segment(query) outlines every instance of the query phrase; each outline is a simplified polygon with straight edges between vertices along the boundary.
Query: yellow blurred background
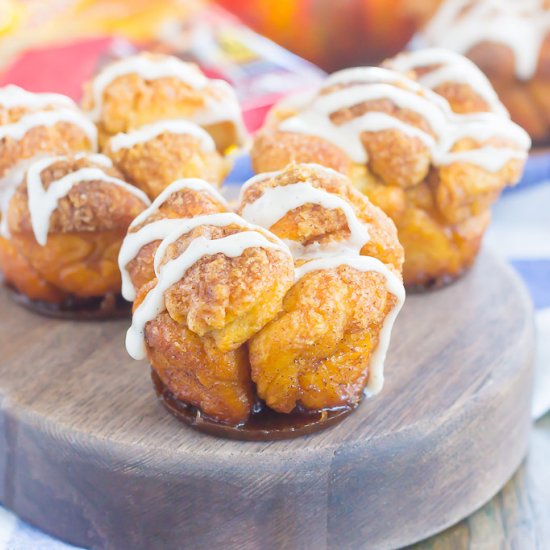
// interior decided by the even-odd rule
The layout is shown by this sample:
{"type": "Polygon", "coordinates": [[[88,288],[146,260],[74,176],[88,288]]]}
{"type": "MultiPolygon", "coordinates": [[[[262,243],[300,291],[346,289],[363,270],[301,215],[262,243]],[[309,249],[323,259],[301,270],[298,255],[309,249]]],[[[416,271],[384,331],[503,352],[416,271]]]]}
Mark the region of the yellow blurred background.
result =
{"type": "MultiPolygon", "coordinates": [[[[435,10],[441,0],[218,0],[219,4],[240,17],[252,28],[288,49],[328,70],[356,64],[376,63],[400,50],[408,41],[416,30],[435,10]]],[[[207,3],[203,0],[1,0],[0,5],[0,64],[6,64],[15,54],[24,49],[45,44],[65,42],[75,38],[103,35],[121,35],[132,40],[143,41],[156,38],[169,21],[184,21],[207,3]]]]}
{"type": "Polygon", "coordinates": [[[30,47],[53,43],[67,42],[72,39],[91,36],[116,34],[138,41],[147,40],[156,35],[166,21],[186,19],[197,11],[203,4],[202,0],[7,0],[1,0],[0,5],[0,63],[4,64],[20,51],[30,47]]]}

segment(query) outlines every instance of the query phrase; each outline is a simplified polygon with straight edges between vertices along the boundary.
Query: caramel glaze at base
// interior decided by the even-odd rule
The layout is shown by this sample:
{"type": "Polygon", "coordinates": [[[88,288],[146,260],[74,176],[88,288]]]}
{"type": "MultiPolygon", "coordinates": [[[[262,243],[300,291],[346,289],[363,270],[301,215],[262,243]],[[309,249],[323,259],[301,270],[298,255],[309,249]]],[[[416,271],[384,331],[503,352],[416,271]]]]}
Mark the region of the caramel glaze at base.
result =
{"type": "Polygon", "coordinates": [[[87,298],[81,298],[74,296],[66,297],[62,303],[51,303],[39,300],[32,300],[8,284],[4,283],[12,299],[18,304],[33,312],[49,317],[61,319],[82,320],[82,321],[93,320],[105,320],[127,318],[131,318],[131,304],[125,301],[120,294],[114,294],[110,293],[104,296],[87,298]]]}
{"type": "Polygon", "coordinates": [[[406,287],[407,294],[419,294],[426,293],[446,287],[456,282],[467,273],[471,266],[470,264],[459,272],[453,275],[448,274],[431,278],[424,283],[418,284],[408,284],[406,287]]]}
{"type": "Polygon", "coordinates": [[[344,406],[328,410],[307,412],[296,410],[289,414],[278,413],[267,407],[259,400],[255,405],[252,413],[247,421],[237,426],[233,426],[221,423],[204,415],[195,407],[189,405],[177,399],[163,383],[156,373],[152,368],[151,376],[156,393],[160,401],[167,410],[179,420],[199,431],[219,437],[231,439],[253,441],[266,441],[290,439],[314,433],[335,425],[340,422],[356,409],[360,402],[354,406],[344,406]]]}

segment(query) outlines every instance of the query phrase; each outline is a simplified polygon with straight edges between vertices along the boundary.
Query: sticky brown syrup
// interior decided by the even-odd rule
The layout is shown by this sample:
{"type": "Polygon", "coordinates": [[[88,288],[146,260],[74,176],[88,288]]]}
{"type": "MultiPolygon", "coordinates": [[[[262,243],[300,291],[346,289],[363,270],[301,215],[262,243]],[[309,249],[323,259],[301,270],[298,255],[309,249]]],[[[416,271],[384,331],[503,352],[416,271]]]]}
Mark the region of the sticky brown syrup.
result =
{"type": "Polygon", "coordinates": [[[127,302],[119,295],[110,294],[102,297],[86,298],[70,297],[66,299],[61,303],[57,304],[31,299],[10,286],[6,285],[10,295],[16,303],[33,312],[49,317],[61,319],[84,320],[104,320],[124,318],[129,318],[131,315],[131,304],[127,302]]]}
{"type": "Polygon", "coordinates": [[[233,439],[253,441],[268,441],[294,438],[314,433],[335,425],[348,416],[359,405],[341,407],[328,410],[309,412],[296,410],[289,414],[278,413],[268,408],[261,402],[256,403],[248,420],[237,426],[227,425],[206,416],[195,407],[187,404],[177,399],[164,384],[152,368],[151,375],[154,387],[159,399],[166,409],[178,419],[195,429],[215,436],[233,439]]]}

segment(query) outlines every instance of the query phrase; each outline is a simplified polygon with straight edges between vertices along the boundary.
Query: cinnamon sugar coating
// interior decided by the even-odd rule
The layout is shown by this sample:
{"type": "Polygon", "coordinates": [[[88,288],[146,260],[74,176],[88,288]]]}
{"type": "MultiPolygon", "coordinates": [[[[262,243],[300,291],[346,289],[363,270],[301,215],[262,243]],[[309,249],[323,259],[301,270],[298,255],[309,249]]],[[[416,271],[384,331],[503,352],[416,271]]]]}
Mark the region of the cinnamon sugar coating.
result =
{"type": "MultiPolygon", "coordinates": [[[[50,219],[49,234],[80,232],[84,233],[89,232],[113,231],[117,232],[126,231],[130,223],[144,208],[144,202],[127,190],[108,182],[98,180],[78,183],[72,187],[68,194],[60,199],[50,219]]],[[[44,189],[48,189],[51,183],[71,173],[84,168],[99,168],[105,175],[123,179],[121,174],[115,168],[96,163],[92,158],[85,156],[65,157],[49,166],[41,172],[41,179],[44,189]]],[[[10,203],[8,214],[8,224],[12,233],[28,233],[32,231],[26,180],[17,189],[10,203]]]]}
{"type": "MultiPolygon", "coordinates": [[[[218,421],[235,425],[245,421],[251,411],[255,398],[251,377],[246,341],[280,312],[284,296],[293,283],[293,262],[290,255],[278,249],[250,247],[237,257],[229,257],[221,253],[203,257],[188,268],[180,279],[164,293],[165,311],[146,324],[144,334],[147,354],[152,366],[168,389],[179,399],[196,406],[205,414],[218,421]]],[[[181,255],[196,238],[203,237],[214,240],[244,232],[244,228],[234,224],[222,227],[202,225],[183,235],[167,248],[162,265],[181,255]]],[[[155,279],[139,288],[134,311],[155,285],[155,279]]]]}
{"type": "Polygon", "coordinates": [[[200,178],[219,186],[229,170],[229,162],[216,151],[206,151],[202,149],[199,140],[193,136],[164,132],[156,137],[128,148],[123,148],[113,151],[108,140],[104,150],[105,154],[109,156],[128,181],[140,188],[152,199],[159,195],[161,191],[174,181],[181,178],[200,178]]]}
{"type": "MultiPolygon", "coordinates": [[[[388,276],[399,283],[404,255],[393,222],[352,185],[345,176],[317,165],[296,164],[277,174],[268,174],[246,185],[236,211],[242,214],[268,190],[303,182],[329,196],[334,195],[353,210],[332,209],[310,202],[289,211],[269,229],[258,229],[268,240],[282,246],[276,238],[312,246],[323,257],[322,250],[349,250],[343,259],[352,263],[315,269],[298,278],[296,268],[305,264],[302,258],[293,259],[285,249],[258,246],[246,248],[238,256],[222,253],[206,254],[183,266],[181,277],[162,292],[164,311],[145,324],[144,337],[147,356],[165,386],[179,399],[200,409],[202,413],[218,421],[234,425],[245,421],[258,398],[279,413],[289,413],[298,408],[302,410],[320,410],[357,405],[372,374],[374,357],[387,319],[401,298],[389,291],[388,276]],[[344,242],[351,237],[350,219],[353,215],[361,224],[366,243],[361,250],[346,249],[344,242]],[[354,267],[354,259],[361,259],[361,254],[378,258],[381,272],[354,267]]],[[[256,230],[233,221],[216,225],[205,221],[177,238],[175,231],[163,244],[154,278],[140,287],[134,306],[135,316],[146,298],[167,275],[171,282],[175,272],[167,271],[201,238],[206,243],[256,230]]],[[[140,223],[135,230],[143,229],[164,214],[157,212],[155,217],[140,223]]],[[[151,260],[155,246],[141,250],[151,260]]],[[[187,191],[196,199],[199,193],[187,191]]]]}
{"type": "Polygon", "coordinates": [[[175,321],[165,312],[147,325],[145,335],[148,345],[149,358],[157,373],[163,382],[172,392],[176,398],[199,408],[202,413],[220,422],[236,425],[246,420],[250,413],[254,398],[246,347],[242,346],[234,350],[222,352],[211,339],[201,337],[175,321]]]}
{"type": "MultiPolygon", "coordinates": [[[[208,214],[221,213],[226,211],[225,205],[221,203],[213,196],[207,192],[186,188],[173,193],[169,196],[167,200],[142,223],[131,226],[128,233],[134,233],[153,222],[165,219],[183,219],[208,214]]],[[[126,266],[133,285],[136,290],[155,278],[154,266],[153,266],[155,254],[161,241],[154,240],[141,248],[135,257],[126,266]]]]}
{"type": "MultiPolygon", "coordinates": [[[[228,257],[220,253],[202,258],[188,269],[183,278],[165,293],[166,308],[173,319],[185,325],[197,335],[211,337],[221,351],[229,351],[240,346],[278,313],[284,296],[293,283],[294,272],[292,258],[286,253],[277,249],[253,247],[246,249],[240,256],[228,257]]],[[[244,228],[233,225],[221,227],[203,225],[184,235],[167,248],[163,263],[182,254],[194,239],[201,237],[211,240],[219,239],[242,232],[244,228]]]]}
{"type": "Polygon", "coordinates": [[[395,303],[395,298],[386,291],[384,277],[374,272],[363,273],[347,266],[342,266],[335,269],[315,271],[304,276],[285,296],[282,313],[249,341],[249,349],[252,374],[258,393],[268,406],[279,412],[290,413],[296,406],[315,410],[356,404],[361,398],[370,373],[369,364],[373,351],[377,346],[381,326],[386,316],[395,303]]]}

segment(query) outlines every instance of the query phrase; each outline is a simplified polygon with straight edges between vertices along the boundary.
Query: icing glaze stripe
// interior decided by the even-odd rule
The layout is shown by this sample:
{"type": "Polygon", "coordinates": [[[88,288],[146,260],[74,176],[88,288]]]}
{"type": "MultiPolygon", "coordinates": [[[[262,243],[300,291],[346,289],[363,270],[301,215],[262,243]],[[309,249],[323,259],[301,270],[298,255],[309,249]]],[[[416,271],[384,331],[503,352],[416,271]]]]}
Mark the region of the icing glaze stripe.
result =
{"type": "Polygon", "coordinates": [[[333,247],[327,246],[321,247],[317,244],[303,247],[299,242],[285,241],[293,254],[294,258],[318,257],[324,254],[334,253],[334,247],[341,251],[342,248],[352,250],[358,254],[362,248],[370,239],[368,225],[359,220],[353,207],[349,202],[336,195],[325,190],[314,187],[311,183],[301,182],[292,184],[264,189],[262,195],[253,202],[246,204],[242,211],[242,217],[252,223],[269,229],[289,212],[307,204],[314,204],[330,210],[339,209],[345,215],[350,234],[349,238],[345,241],[338,241],[333,247]]]}
{"type": "Polygon", "coordinates": [[[50,93],[33,93],[15,85],[8,85],[0,89],[0,105],[8,109],[15,107],[25,107],[34,110],[44,109],[46,107],[55,107],[76,108],[76,104],[68,97],[62,94],[50,93]]]}
{"type": "Polygon", "coordinates": [[[247,248],[274,248],[289,254],[288,249],[277,239],[270,240],[267,236],[254,229],[243,231],[218,239],[211,240],[201,236],[194,239],[182,254],[160,266],[168,246],[193,228],[202,225],[215,225],[224,226],[237,223],[242,227],[249,229],[248,224],[234,213],[208,215],[181,221],[180,226],[164,239],[157,250],[155,257],[155,269],[157,276],[157,283],[148,293],[143,301],[135,311],[132,320],[132,324],[126,335],[126,345],[128,353],[135,359],[143,359],[146,354],[144,335],[145,325],[165,309],[164,293],[182,278],[187,270],[202,258],[221,253],[228,257],[239,257],[247,248]]]}
{"type": "Polygon", "coordinates": [[[164,133],[188,135],[199,140],[203,150],[207,152],[212,152],[216,149],[214,141],[208,133],[202,128],[196,124],[182,119],[174,119],[160,121],[140,127],[139,129],[126,133],[120,133],[111,138],[109,142],[109,147],[114,153],[122,149],[128,149],[134,146],[151,140],[164,133]]]}
{"type": "Polygon", "coordinates": [[[145,204],[149,205],[150,201],[142,191],[122,180],[105,174],[102,169],[95,167],[82,168],[50,183],[48,188],[44,189],[41,178],[42,171],[60,159],[48,157],[32,164],[27,171],[28,202],[32,228],[37,242],[42,246],[46,246],[49,229],[51,215],[56,210],[59,200],[68,194],[74,185],[84,182],[99,181],[116,185],[124,189],[138,198],[145,204]]]}
{"type": "Polygon", "coordinates": [[[80,128],[86,135],[94,149],[97,147],[97,130],[94,124],[81,113],[73,109],[60,109],[49,111],[39,111],[27,114],[22,117],[17,122],[0,126],[0,139],[8,137],[17,140],[21,140],[30,129],[40,126],[50,127],[62,122],[74,124],[80,128]]]}

